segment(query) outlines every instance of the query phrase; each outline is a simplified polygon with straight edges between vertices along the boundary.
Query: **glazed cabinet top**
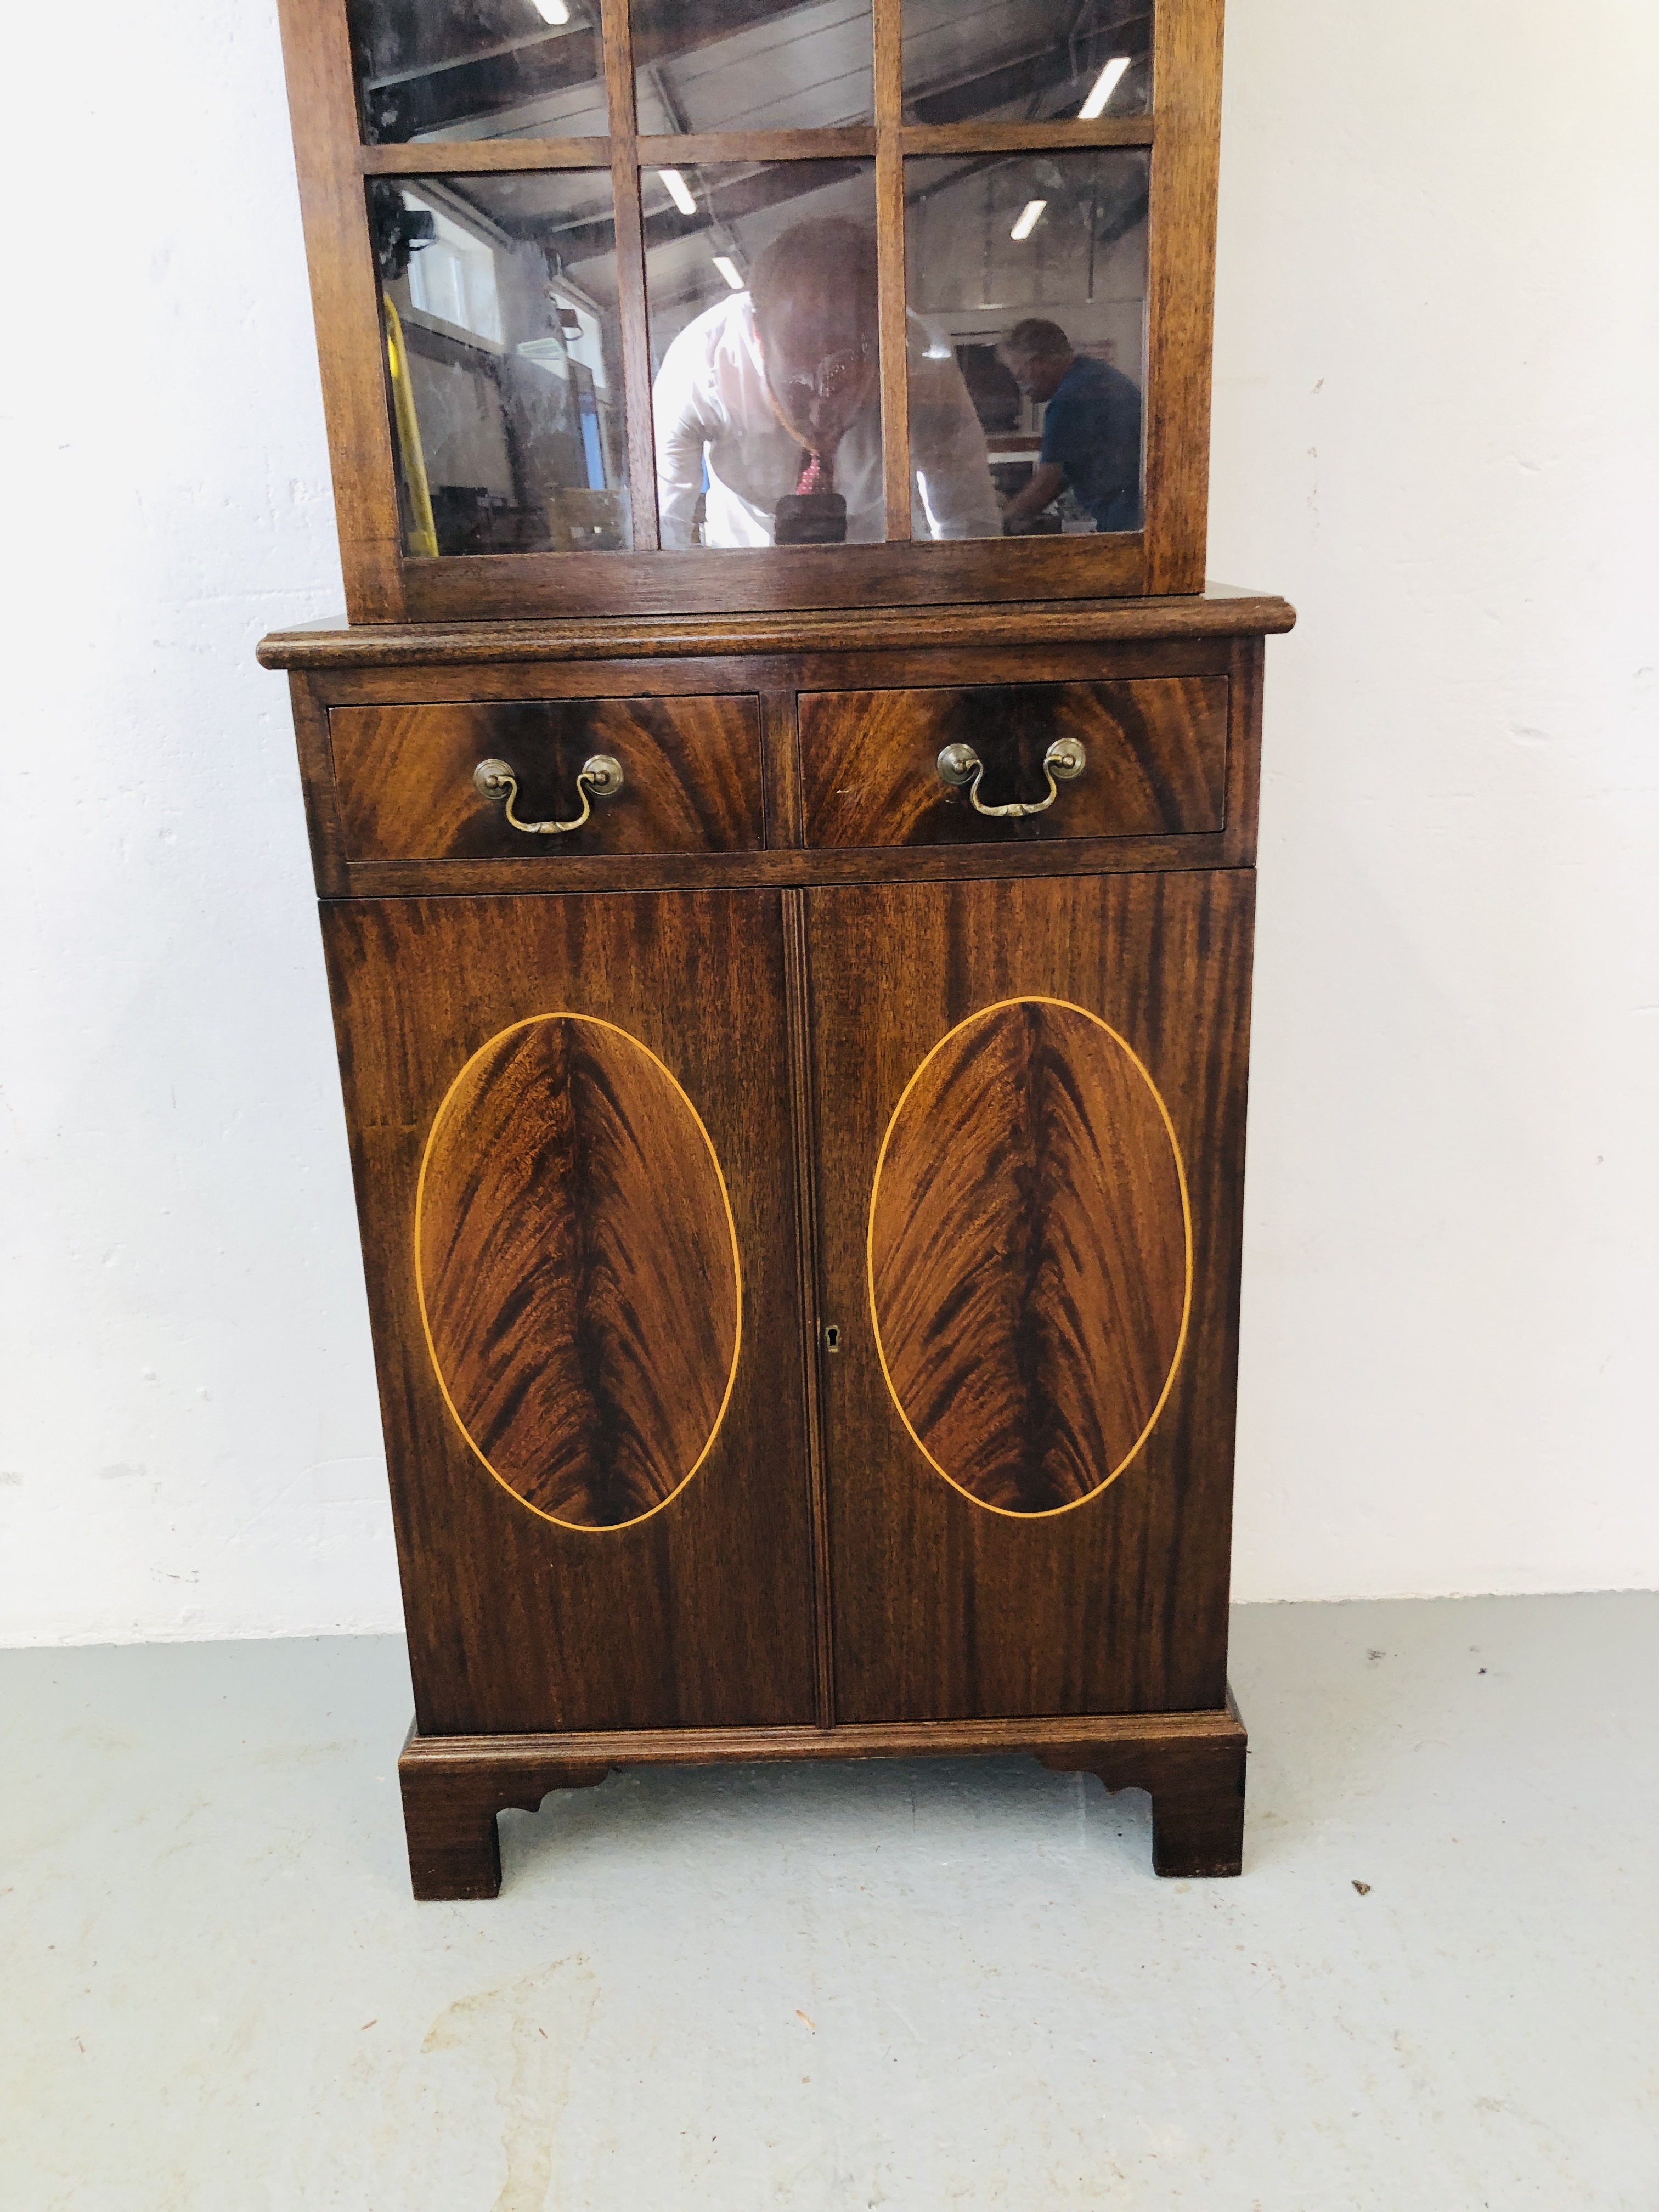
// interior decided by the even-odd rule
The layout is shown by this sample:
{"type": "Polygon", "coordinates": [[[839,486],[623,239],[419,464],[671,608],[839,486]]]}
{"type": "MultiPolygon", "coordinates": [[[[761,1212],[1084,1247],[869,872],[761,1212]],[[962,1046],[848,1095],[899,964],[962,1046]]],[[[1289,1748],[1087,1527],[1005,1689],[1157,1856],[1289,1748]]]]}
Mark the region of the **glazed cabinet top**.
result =
{"type": "Polygon", "coordinates": [[[1222,0],[854,0],[831,9],[809,0],[279,0],[350,621],[374,625],[625,612],[634,615],[1191,594],[1202,587],[1222,0]]]}
{"type": "Polygon", "coordinates": [[[653,629],[642,637],[619,624],[478,626],[462,633],[382,629],[292,631],[264,641],[261,659],[291,673],[319,890],[325,896],[890,880],[1250,866],[1255,855],[1262,637],[1294,619],[1284,602],[1218,591],[1190,600],[1008,610],[1006,617],[816,618],[777,634],[769,623],[653,629]]]}

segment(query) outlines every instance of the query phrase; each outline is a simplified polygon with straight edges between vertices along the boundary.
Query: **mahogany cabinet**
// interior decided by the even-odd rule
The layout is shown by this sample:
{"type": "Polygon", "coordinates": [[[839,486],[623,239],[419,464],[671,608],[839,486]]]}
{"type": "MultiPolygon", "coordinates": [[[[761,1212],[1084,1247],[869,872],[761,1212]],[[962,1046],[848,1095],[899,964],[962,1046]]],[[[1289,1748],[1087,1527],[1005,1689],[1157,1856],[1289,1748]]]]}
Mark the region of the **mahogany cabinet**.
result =
{"type": "Polygon", "coordinates": [[[1289,607],[1203,580],[1222,0],[279,0],[349,619],[266,640],[261,659],[289,671],[358,1194],[417,1712],[400,1767],[416,1894],[494,1894],[497,1812],[634,1762],[1017,1750],[1152,1793],[1159,1872],[1238,1870],[1245,1735],[1225,1686],[1230,1516],[1262,660],[1289,607]]]}
{"type": "Polygon", "coordinates": [[[1292,620],[1282,601],[1223,592],[1177,599],[938,615],[791,619],[787,640],[736,620],[673,633],[602,623],[316,629],[267,639],[261,659],[290,672],[353,1152],[417,1706],[401,1767],[417,1894],[494,1894],[496,1811],[635,1762],[1020,1749],[1152,1791],[1161,1872],[1237,1870],[1244,1739],[1225,1686],[1230,1508],[1263,636],[1292,620]],[[951,745],[978,756],[978,785],[940,775],[951,745]],[[518,821],[588,819],[557,836],[508,823],[502,769],[518,821]],[[1079,746],[1081,773],[1055,781],[1050,752],[1079,746]],[[597,757],[618,779],[595,794],[582,771],[597,757]]]}

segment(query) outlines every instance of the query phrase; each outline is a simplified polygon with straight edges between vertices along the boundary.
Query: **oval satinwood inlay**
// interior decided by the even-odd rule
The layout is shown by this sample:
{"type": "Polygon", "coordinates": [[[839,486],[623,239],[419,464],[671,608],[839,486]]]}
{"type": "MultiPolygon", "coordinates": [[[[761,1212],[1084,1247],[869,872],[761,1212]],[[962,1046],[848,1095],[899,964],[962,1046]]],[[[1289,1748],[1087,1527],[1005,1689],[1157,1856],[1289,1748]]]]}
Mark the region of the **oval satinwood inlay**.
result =
{"type": "Polygon", "coordinates": [[[483,1465],[527,1507],[562,1526],[590,1531],[623,1528],[658,1511],[687,1483],[713,1447],[735,1379],[741,1331],[741,1270],[727,1191],[712,1143],[691,1102],[660,1060],[623,1030],[592,1017],[563,1012],[536,1017],[498,1033],[466,1061],[437,1112],[422,1161],[415,1222],[418,1296],[433,1364],[453,1416],[483,1465]]]}
{"type": "Polygon", "coordinates": [[[935,1470],[978,1504],[1018,1517],[1064,1511],[1095,1495],[1134,1459],[1164,1407],[1184,1347],[1192,1291],[1191,1226],[1184,1173],[1170,1115],[1146,1067],[1118,1034],[1082,1007],[1035,996],[987,1006],[951,1030],[916,1069],[894,1110],[878,1162],[868,1221],[869,1295],[879,1356],[891,1395],[909,1433],[935,1470]]]}

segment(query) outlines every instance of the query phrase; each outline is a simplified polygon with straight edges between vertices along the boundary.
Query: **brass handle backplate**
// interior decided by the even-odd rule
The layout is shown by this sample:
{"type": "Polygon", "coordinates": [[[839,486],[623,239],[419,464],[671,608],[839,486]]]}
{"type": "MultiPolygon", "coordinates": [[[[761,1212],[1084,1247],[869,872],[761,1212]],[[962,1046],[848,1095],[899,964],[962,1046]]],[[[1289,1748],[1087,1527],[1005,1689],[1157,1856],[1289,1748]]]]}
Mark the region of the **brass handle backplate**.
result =
{"type": "Polygon", "coordinates": [[[937,757],[937,769],[941,781],[952,787],[969,787],[969,797],[975,811],[987,817],[1020,818],[1044,812],[1057,797],[1057,781],[1070,781],[1080,775],[1087,764],[1085,746],[1075,738],[1058,738],[1049,744],[1042,762],[1048,789],[1046,797],[1038,802],[1014,802],[998,806],[985,805],[979,798],[979,786],[985,771],[983,763],[971,745],[959,742],[945,746],[937,757]]]}
{"type": "Polygon", "coordinates": [[[496,758],[479,763],[472,775],[475,787],[484,798],[495,802],[505,801],[507,820],[517,831],[544,835],[567,834],[580,829],[592,816],[591,797],[609,798],[622,791],[625,780],[623,766],[614,757],[597,754],[587,757],[575,780],[582,803],[580,813],[570,821],[528,822],[519,819],[514,810],[519,787],[516,774],[507,763],[496,758]]]}

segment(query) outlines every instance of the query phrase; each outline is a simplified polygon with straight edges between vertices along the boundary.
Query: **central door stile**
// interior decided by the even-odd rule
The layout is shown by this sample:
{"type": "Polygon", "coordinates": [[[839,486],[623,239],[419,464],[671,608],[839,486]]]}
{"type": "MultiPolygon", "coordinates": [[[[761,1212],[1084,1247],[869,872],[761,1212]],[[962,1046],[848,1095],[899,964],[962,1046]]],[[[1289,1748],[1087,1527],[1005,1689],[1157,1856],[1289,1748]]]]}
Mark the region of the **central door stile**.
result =
{"type": "Polygon", "coordinates": [[[817,1714],[819,1727],[830,1729],[836,1720],[833,1620],[826,1461],[823,1429],[822,1360],[828,1355],[822,1307],[817,1163],[819,1156],[811,1002],[805,892],[791,889],[781,892],[791,1106],[794,1150],[798,1265],[812,1545],[817,1714]]]}

